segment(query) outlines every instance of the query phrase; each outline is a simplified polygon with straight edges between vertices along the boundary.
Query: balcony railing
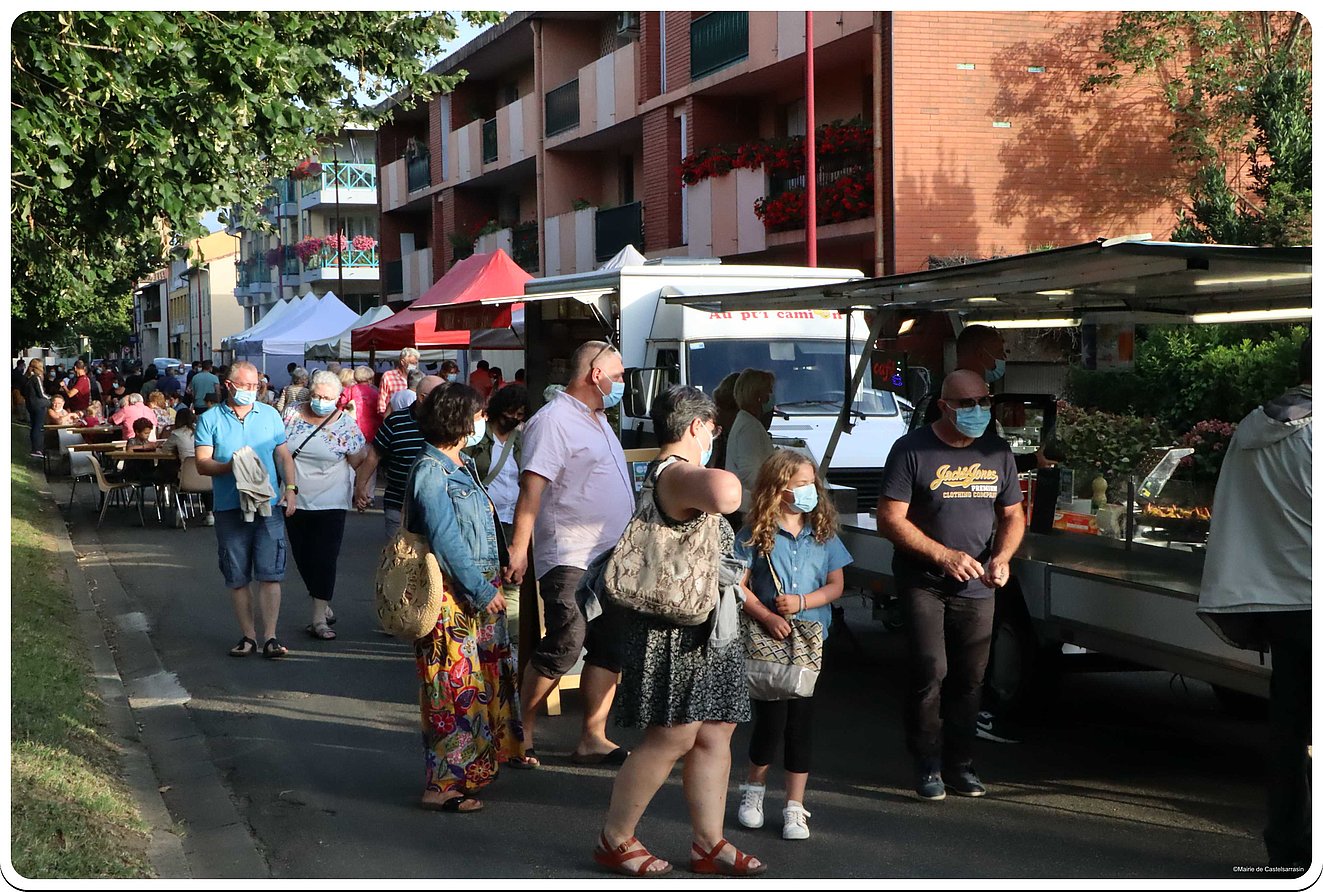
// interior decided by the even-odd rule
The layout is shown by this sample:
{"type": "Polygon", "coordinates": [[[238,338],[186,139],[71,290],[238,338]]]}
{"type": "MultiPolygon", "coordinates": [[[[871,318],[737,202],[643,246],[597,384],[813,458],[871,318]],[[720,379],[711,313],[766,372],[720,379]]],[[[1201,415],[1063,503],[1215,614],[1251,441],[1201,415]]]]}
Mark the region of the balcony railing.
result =
{"type": "Polygon", "coordinates": [[[319,253],[311,257],[307,264],[307,269],[324,268],[335,268],[340,266],[343,258],[343,266],[347,268],[354,267],[377,268],[379,264],[378,249],[376,247],[366,250],[347,248],[338,252],[324,249],[319,253]]]}
{"type": "Polygon", "coordinates": [[[534,273],[539,272],[538,244],[538,229],[536,223],[532,225],[512,228],[512,258],[516,264],[527,272],[534,273]]]}
{"type": "Polygon", "coordinates": [[[408,159],[407,172],[407,188],[410,193],[421,189],[428,188],[431,184],[430,155],[422,155],[408,159]]]}
{"type": "Polygon", "coordinates": [[[403,260],[388,261],[383,264],[386,294],[402,294],[404,289],[403,280],[403,260]]]}
{"type": "Polygon", "coordinates": [[[575,79],[547,93],[545,99],[546,136],[550,137],[577,128],[580,122],[579,95],[579,79],[575,79]]]}
{"type": "Polygon", "coordinates": [[[748,12],[728,12],[720,11],[707,14],[691,21],[690,31],[691,80],[696,80],[748,58],[748,12]]]}
{"type": "Polygon", "coordinates": [[[639,201],[608,209],[598,209],[595,216],[595,257],[598,262],[608,260],[627,245],[642,246],[642,205],[639,201]]]}
{"type": "MultiPolygon", "coordinates": [[[[841,155],[819,159],[817,163],[816,183],[819,190],[831,185],[843,177],[867,174],[873,169],[872,159],[866,156],[856,155],[841,155]]],[[[803,190],[806,184],[806,174],[801,173],[793,176],[771,175],[768,179],[768,196],[774,198],[792,190],[803,190]]]]}
{"type": "Polygon", "coordinates": [[[368,189],[375,190],[377,185],[376,168],[374,164],[324,162],[321,174],[302,181],[300,185],[300,195],[304,196],[322,190],[333,190],[337,185],[342,189],[368,189]]]}
{"type": "Polygon", "coordinates": [[[494,163],[498,158],[498,139],[497,120],[493,118],[483,122],[482,133],[482,164],[494,163]]]}

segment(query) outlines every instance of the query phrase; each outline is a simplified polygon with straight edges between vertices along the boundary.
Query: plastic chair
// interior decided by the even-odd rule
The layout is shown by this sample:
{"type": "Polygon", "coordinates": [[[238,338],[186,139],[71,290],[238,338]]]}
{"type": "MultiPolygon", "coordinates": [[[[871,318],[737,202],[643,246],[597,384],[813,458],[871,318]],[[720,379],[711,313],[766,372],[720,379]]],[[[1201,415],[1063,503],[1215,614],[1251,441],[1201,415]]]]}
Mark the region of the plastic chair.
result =
{"type": "Polygon", "coordinates": [[[90,480],[95,486],[96,478],[96,472],[99,468],[99,462],[93,453],[85,452],[76,452],[69,448],[68,453],[72,483],[68,509],[72,509],[79,480],[90,480]]]}
{"type": "Polygon", "coordinates": [[[212,492],[212,478],[200,474],[197,470],[195,457],[190,456],[183,459],[180,466],[178,483],[175,489],[175,496],[177,515],[181,529],[186,529],[184,502],[183,496],[187,496],[190,503],[195,495],[201,503],[200,494],[212,492]]]}
{"type": "MultiPolygon", "coordinates": [[[[128,481],[109,481],[102,470],[99,462],[93,462],[92,469],[97,487],[101,494],[102,502],[97,524],[98,530],[113,497],[118,493],[127,495],[132,491],[139,489],[139,485],[128,481]]],[[[143,519],[141,502],[138,503],[140,521],[145,527],[145,520],[143,519]]]]}

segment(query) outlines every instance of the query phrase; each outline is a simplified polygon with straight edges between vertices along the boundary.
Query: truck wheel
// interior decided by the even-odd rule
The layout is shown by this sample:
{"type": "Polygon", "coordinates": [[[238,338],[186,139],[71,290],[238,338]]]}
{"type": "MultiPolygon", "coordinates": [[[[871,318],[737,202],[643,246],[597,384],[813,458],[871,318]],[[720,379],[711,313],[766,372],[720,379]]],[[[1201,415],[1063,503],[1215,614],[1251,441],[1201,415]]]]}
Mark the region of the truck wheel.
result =
{"type": "Polygon", "coordinates": [[[996,709],[1011,714],[1024,711],[1041,697],[1049,694],[1059,675],[1061,651],[1059,643],[1040,643],[1018,589],[1013,583],[997,592],[998,601],[992,636],[992,647],[985,681],[997,700],[996,709]]]}

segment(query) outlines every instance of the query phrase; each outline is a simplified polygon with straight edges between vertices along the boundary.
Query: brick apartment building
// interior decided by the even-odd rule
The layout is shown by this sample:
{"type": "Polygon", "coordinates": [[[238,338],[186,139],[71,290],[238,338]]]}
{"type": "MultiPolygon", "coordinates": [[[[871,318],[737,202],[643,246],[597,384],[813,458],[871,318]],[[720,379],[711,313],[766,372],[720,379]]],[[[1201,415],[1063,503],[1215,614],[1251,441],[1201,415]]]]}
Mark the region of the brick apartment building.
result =
{"type": "MultiPolygon", "coordinates": [[[[470,73],[453,92],[397,116],[378,133],[382,292],[388,300],[412,299],[470,251],[505,247],[526,270],[544,276],[589,270],[631,242],[650,256],[719,257],[728,262],[804,263],[803,211],[791,212],[804,179],[764,166],[705,175],[683,188],[678,170],[683,157],[724,146],[734,150],[805,133],[805,15],[801,12],[516,12],[445,58],[439,69],[470,73]],[[760,198],[768,203],[769,228],[754,210],[760,198]]],[[[925,269],[930,257],[985,256],[1137,232],[1166,237],[1174,226],[1175,183],[1166,136],[1171,125],[1157,89],[1141,86],[1084,95],[1079,84],[1094,70],[1100,35],[1115,20],[1115,12],[814,12],[816,122],[856,121],[853,145],[843,154],[820,150],[818,188],[836,202],[831,222],[818,218],[818,263],[880,274],[925,269]],[[873,181],[881,184],[881,202],[873,204],[873,181]]]]}

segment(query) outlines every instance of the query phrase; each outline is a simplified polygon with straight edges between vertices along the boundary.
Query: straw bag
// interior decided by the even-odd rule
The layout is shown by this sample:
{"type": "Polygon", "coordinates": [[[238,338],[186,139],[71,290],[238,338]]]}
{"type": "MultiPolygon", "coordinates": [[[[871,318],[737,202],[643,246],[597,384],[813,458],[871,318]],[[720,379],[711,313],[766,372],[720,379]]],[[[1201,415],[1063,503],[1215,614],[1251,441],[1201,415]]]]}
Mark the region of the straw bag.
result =
{"type": "MultiPolygon", "coordinates": [[[[822,666],[823,643],[822,626],[815,621],[788,619],[792,632],[784,639],[779,641],[772,637],[761,624],[746,617],[746,672],[751,700],[770,701],[812,697],[822,666]]],[[[768,556],[768,565],[778,595],[783,594],[781,584],[768,556]]]]}
{"type": "Polygon", "coordinates": [[[656,503],[655,492],[656,479],[669,461],[651,470],[640,495],[635,514],[630,520],[603,571],[603,589],[612,603],[683,626],[698,625],[705,621],[717,605],[721,562],[720,516],[706,514],[700,521],[679,526],[667,523],[656,503]]]}
{"type": "Polygon", "coordinates": [[[382,629],[395,637],[411,642],[429,635],[436,626],[441,611],[445,585],[443,574],[426,536],[412,533],[408,531],[408,514],[413,475],[411,470],[406,486],[399,529],[383,550],[375,576],[375,610],[382,629]]]}

